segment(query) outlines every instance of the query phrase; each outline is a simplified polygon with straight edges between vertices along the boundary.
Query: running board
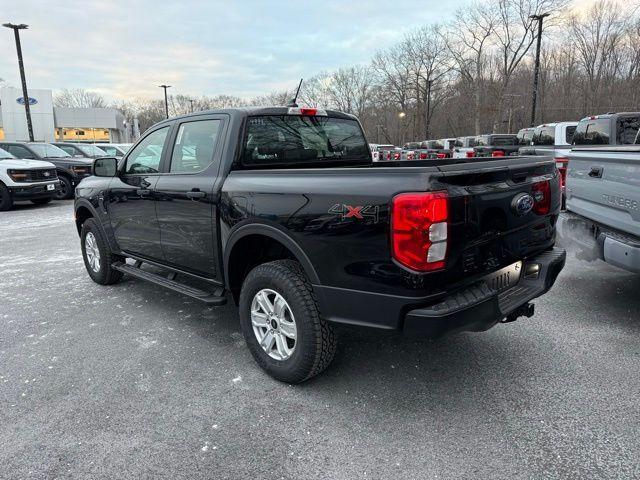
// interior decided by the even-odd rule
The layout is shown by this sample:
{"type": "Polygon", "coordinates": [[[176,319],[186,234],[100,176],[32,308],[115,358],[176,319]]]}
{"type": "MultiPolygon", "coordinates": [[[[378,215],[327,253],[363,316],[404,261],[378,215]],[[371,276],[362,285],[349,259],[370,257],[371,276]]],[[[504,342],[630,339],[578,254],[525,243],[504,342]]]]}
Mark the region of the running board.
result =
{"type": "Polygon", "coordinates": [[[116,262],[112,264],[112,268],[136,278],[150,282],[210,304],[218,306],[226,304],[226,298],[224,295],[224,291],[221,287],[212,293],[188,286],[174,280],[175,274],[169,273],[167,277],[140,269],[141,262],[137,262],[133,265],[121,262],[116,262]]]}

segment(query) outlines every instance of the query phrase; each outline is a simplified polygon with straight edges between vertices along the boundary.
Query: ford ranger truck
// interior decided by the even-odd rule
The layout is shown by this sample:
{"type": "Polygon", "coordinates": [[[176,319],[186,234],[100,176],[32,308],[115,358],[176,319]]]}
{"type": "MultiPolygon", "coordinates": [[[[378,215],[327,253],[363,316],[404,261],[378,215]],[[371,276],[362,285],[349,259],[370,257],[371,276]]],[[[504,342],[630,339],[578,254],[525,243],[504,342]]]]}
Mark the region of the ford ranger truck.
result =
{"type": "Polygon", "coordinates": [[[640,273],[640,145],[629,146],[590,148],[575,148],[568,154],[569,164],[567,175],[567,213],[562,217],[561,228],[562,240],[577,245],[579,258],[590,260],[600,259],[610,264],[631,272],[640,273]]]}
{"type": "Polygon", "coordinates": [[[218,306],[230,300],[238,306],[241,330],[254,359],[269,375],[286,382],[299,383],[323,371],[332,360],[336,347],[335,323],[434,336],[456,331],[479,331],[535,312],[531,301],[550,289],[564,265],[565,251],[554,247],[556,223],[560,207],[559,175],[553,161],[542,157],[530,158],[373,162],[362,128],[355,116],[317,108],[273,107],[214,110],[166,120],[150,128],[119,162],[113,157],[94,160],[93,175],[83,180],[76,190],[75,216],[85,267],[93,281],[106,285],[116,283],[126,274],[218,306]]]}
{"type": "Polygon", "coordinates": [[[9,211],[17,201],[30,201],[38,206],[49,203],[60,188],[55,166],[51,163],[37,160],[30,160],[18,159],[6,151],[0,148],[0,211],[9,211]]]}

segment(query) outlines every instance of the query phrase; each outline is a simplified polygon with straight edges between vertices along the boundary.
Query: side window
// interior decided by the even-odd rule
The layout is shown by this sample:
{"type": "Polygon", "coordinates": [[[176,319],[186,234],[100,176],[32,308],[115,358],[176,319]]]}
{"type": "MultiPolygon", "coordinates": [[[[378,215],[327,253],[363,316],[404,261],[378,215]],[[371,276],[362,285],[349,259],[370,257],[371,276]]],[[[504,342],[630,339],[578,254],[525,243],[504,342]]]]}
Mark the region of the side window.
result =
{"type": "Polygon", "coordinates": [[[617,142],[620,144],[632,144],[637,143],[638,132],[640,125],[640,117],[626,117],[618,120],[617,125],[617,142]]]}
{"type": "Polygon", "coordinates": [[[571,144],[573,140],[574,134],[576,130],[576,126],[567,126],[566,129],[566,143],[571,144]]]}
{"type": "Polygon", "coordinates": [[[221,120],[200,120],[180,124],[172,155],[170,169],[170,173],[193,173],[202,171],[211,165],[221,124],[221,120]]]}
{"type": "Polygon", "coordinates": [[[4,148],[16,157],[20,159],[34,159],[35,155],[31,153],[28,149],[18,145],[10,145],[4,148]]]}
{"type": "Polygon", "coordinates": [[[74,148],[73,147],[65,146],[61,146],[58,148],[60,148],[66,152],[67,153],[73,156],[77,154],[74,148]]]}
{"type": "Polygon", "coordinates": [[[130,153],[127,158],[125,172],[129,174],[145,174],[158,173],[165,140],[169,130],[168,126],[153,132],[143,139],[130,153]]]}
{"type": "Polygon", "coordinates": [[[114,147],[102,146],[98,148],[101,148],[107,155],[112,156],[117,156],[118,154],[118,153],[114,147]]]}

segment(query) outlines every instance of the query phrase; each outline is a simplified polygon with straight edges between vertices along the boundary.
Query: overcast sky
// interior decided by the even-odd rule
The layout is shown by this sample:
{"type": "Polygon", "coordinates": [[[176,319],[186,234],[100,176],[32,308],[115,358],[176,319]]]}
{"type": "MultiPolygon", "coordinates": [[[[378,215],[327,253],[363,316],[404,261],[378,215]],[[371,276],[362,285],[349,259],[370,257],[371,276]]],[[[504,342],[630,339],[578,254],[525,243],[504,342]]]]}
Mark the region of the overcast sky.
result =
{"type": "MultiPolygon", "coordinates": [[[[139,96],[149,97],[162,95],[157,85],[167,83],[174,86],[172,92],[195,96],[225,94],[248,97],[283,88],[292,88],[300,77],[309,77],[319,72],[359,63],[367,63],[376,50],[389,46],[401,38],[403,34],[419,26],[448,19],[465,0],[319,0],[315,1],[237,0],[218,1],[106,0],[92,2],[73,0],[57,2],[29,0],[1,0],[0,23],[27,23],[31,27],[21,35],[28,84],[33,88],[83,88],[100,92],[109,98],[124,99],[139,96]]],[[[12,31],[0,28],[0,75],[9,85],[20,86],[12,31]]]]}

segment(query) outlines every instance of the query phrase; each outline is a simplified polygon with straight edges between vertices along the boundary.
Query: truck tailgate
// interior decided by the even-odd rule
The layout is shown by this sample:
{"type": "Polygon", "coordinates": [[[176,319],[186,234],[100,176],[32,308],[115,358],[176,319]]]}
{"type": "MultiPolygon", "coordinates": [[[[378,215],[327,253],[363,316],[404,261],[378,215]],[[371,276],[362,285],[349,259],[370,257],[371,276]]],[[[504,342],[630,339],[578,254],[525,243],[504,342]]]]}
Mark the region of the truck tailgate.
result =
{"type": "Polygon", "coordinates": [[[569,155],[569,166],[567,176],[567,209],[591,220],[632,235],[640,236],[640,146],[599,149],[586,149],[572,150],[569,155]]]}

